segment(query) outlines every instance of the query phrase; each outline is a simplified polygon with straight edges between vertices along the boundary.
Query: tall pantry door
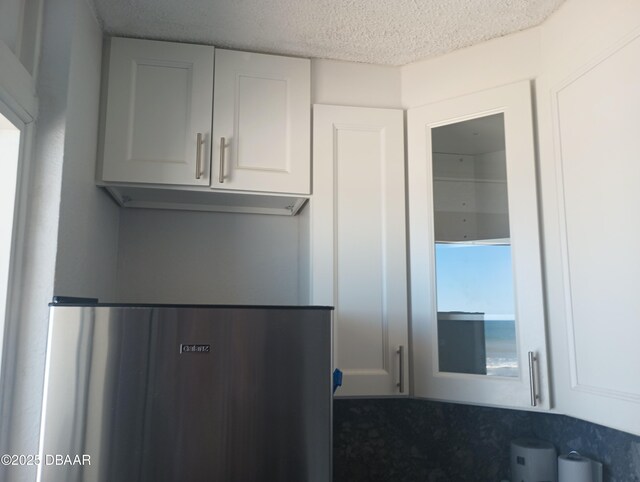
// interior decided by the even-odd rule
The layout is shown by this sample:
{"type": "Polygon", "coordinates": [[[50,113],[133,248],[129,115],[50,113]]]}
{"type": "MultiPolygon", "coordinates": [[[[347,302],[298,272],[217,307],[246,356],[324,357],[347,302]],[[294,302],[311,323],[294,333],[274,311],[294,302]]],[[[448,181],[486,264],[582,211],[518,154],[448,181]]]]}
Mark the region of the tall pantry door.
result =
{"type": "Polygon", "coordinates": [[[336,392],[338,396],[376,396],[408,394],[407,297],[406,274],[403,117],[400,110],[314,105],[314,190],[311,202],[312,232],[312,302],[335,305],[334,322],[334,363],[344,374],[343,386],[336,392]]]}

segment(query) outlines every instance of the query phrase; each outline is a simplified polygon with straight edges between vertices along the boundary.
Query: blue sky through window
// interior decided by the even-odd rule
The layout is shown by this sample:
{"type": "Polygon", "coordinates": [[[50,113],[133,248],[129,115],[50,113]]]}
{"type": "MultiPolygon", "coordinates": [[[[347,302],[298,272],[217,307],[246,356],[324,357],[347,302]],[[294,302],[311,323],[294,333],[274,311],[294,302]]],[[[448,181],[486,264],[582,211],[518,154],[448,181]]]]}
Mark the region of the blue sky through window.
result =
{"type": "Polygon", "coordinates": [[[514,299],[511,257],[511,247],[507,245],[481,245],[436,243],[437,308],[441,312],[451,311],[482,312],[488,314],[487,319],[514,319],[514,299]]]}

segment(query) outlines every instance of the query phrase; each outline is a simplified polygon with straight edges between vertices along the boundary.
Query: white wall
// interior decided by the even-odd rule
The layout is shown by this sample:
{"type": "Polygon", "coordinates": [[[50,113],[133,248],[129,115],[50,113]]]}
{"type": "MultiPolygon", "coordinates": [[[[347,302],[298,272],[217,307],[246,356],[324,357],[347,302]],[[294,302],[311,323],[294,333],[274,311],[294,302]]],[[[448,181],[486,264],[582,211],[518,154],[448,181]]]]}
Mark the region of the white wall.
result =
{"type": "MultiPolygon", "coordinates": [[[[38,55],[39,49],[32,45],[29,52],[30,55],[25,54],[29,59],[30,64],[28,68],[23,65],[22,60],[14,51],[1,40],[0,41],[0,83],[0,100],[10,108],[26,123],[32,122],[36,118],[38,106],[36,95],[35,80],[33,75],[35,59],[38,55]]],[[[29,40],[39,39],[39,33],[35,34],[29,40]]],[[[7,17],[2,19],[6,21],[7,17]]]]}
{"type": "Polygon", "coordinates": [[[281,216],[133,209],[124,209],[121,214],[118,267],[118,284],[117,301],[143,303],[252,304],[298,304],[298,266],[299,262],[298,239],[298,217],[281,216]]]}
{"type": "Polygon", "coordinates": [[[399,67],[373,65],[351,62],[313,59],[311,66],[312,87],[311,98],[313,103],[366,107],[397,108],[401,106],[401,98],[400,94],[401,80],[399,67]]]}
{"type": "MultiPolygon", "coordinates": [[[[13,387],[4,393],[11,393],[6,412],[9,418],[4,426],[9,432],[10,438],[6,453],[37,453],[42,389],[46,344],[48,310],[47,305],[52,295],[57,245],[57,232],[64,147],[64,118],[73,26],[74,8],[73,2],[62,0],[47,3],[45,24],[43,28],[43,49],[40,76],[37,82],[40,110],[36,128],[36,137],[29,190],[29,201],[25,239],[23,267],[24,288],[19,320],[9,320],[7,337],[17,349],[7,351],[8,357],[4,360],[7,379],[13,375],[13,387]]],[[[6,468],[5,480],[32,480],[35,475],[35,468],[6,468]]]]}
{"type": "MultiPolygon", "coordinates": [[[[12,389],[15,377],[15,351],[6,348],[17,338],[22,301],[23,273],[23,263],[25,248],[25,233],[27,229],[27,212],[30,199],[30,191],[29,167],[33,150],[34,126],[38,108],[34,78],[9,47],[0,40],[0,102],[3,114],[22,130],[19,136],[21,144],[19,158],[12,175],[10,166],[5,166],[10,170],[3,178],[3,193],[10,201],[3,206],[9,216],[8,222],[12,223],[12,229],[2,234],[11,247],[10,260],[6,260],[4,274],[10,276],[5,281],[3,316],[2,321],[2,342],[0,367],[2,371],[0,378],[0,426],[4,429],[0,430],[0,451],[6,453],[9,446],[10,433],[10,424],[13,419],[11,411],[13,393],[12,389]]],[[[17,22],[19,19],[9,19],[17,22]]]]}
{"type": "Polygon", "coordinates": [[[311,288],[312,284],[311,275],[311,242],[312,238],[311,227],[311,210],[309,201],[298,214],[298,250],[299,254],[298,259],[298,295],[299,303],[305,305],[311,303],[311,288]]]}
{"type": "Polygon", "coordinates": [[[409,64],[401,68],[402,106],[406,108],[414,107],[487,89],[522,80],[535,78],[540,71],[541,64],[540,51],[540,28],[534,28],[522,32],[492,40],[481,44],[456,51],[446,55],[409,64]]]}
{"type": "Polygon", "coordinates": [[[3,0],[0,4],[0,41],[4,42],[11,50],[15,54],[19,54],[19,44],[21,33],[21,26],[23,22],[24,0],[3,0]]]}
{"type": "MultiPolygon", "coordinates": [[[[84,175],[95,163],[95,129],[97,114],[94,97],[98,91],[98,76],[94,70],[99,67],[101,33],[85,0],[51,0],[46,2],[43,21],[42,52],[36,91],[39,99],[39,108],[33,157],[31,163],[23,252],[23,292],[19,317],[11,321],[11,328],[7,334],[13,354],[4,359],[6,372],[13,377],[3,391],[6,401],[2,430],[10,435],[2,453],[37,454],[47,333],[48,313],[47,304],[55,293],[57,276],[58,285],[76,289],[85,283],[90,287],[82,292],[105,289],[108,284],[84,275],[97,266],[91,263],[90,249],[102,249],[104,244],[79,248],[86,242],[101,234],[113,240],[113,218],[104,223],[96,218],[109,216],[109,209],[85,188],[95,182],[84,175]],[[78,233],[84,219],[95,220],[86,230],[94,230],[97,225],[102,232],[95,234],[78,233]],[[59,223],[76,230],[72,236],[62,235],[59,241],[59,223]],[[68,263],[85,264],[83,274],[62,266],[68,263]],[[63,164],[67,160],[71,169],[63,174],[63,164]],[[75,259],[74,251],[83,257],[75,259]],[[76,203],[82,204],[82,210],[77,209],[76,203]]],[[[1,480],[34,480],[36,467],[10,467],[0,475],[1,480]]],[[[103,258],[98,264],[104,266],[108,264],[103,258]]],[[[110,266],[115,266],[116,260],[112,258],[110,266]]]]}
{"type": "Polygon", "coordinates": [[[86,297],[113,298],[115,291],[115,260],[117,260],[119,208],[106,192],[95,185],[96,153],[101,72],[102,32],[91,10],[84,5],[84,0],[80,0],[83,7],[77,10],[69,71],[64,146],[64,156],[54,293],[58,295],[68,295],[86,297]]]}
{"type": "MultiPolygon", "coordinates": [[[[40,31],[43,0],[2,0],[0,4],[0,45],[14,56],[28,74],[35,76],[36,72],[36,64],[39,56],[40,46],[40,31]]],[[[4,55],[0,52],[0,59],[5,60],[4,55]]],[[[8,66],[3,65],[3,70],[8,66]]]]}

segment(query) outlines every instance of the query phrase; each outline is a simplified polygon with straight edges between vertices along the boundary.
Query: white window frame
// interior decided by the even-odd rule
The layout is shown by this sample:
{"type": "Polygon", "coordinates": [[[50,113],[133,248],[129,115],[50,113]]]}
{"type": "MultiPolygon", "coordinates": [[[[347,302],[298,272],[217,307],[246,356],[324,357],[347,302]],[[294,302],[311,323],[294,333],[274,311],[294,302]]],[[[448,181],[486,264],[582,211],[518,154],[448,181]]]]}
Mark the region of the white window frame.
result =
{"type": "MultiPolygon", "coordinates": [[[[10,420],[13,388],[15,377],[15,350],[5,350],[17,337],[19,322],[23,280],[24,250],[26,235],[26,224],[29,194],[30,170],[36,121],[38,109],[38,102],[35,92],[35,80],[4,43],[0,41],[0,113],[21,131],[14,209],[13,226],[5,315],[5,319],[0,321],[0,420],[5,421],[10,420]]],[[[0,447],[7,447],[11,429],[3,423],[0,433],[0,447]]]]}

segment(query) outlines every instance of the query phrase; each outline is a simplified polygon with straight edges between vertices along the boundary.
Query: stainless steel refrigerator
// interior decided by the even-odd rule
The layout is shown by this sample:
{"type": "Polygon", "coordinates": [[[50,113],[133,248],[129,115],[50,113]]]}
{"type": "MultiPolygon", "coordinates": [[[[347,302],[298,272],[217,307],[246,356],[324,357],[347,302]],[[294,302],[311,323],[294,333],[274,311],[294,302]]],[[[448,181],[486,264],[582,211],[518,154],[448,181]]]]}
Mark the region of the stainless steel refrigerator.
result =
{"type": "Polygon", "coordinates": [[[100,304],[66,301],[51,305],[40,445],[39,481],[61,481],[184,481],[262,481],[331,481],[331,411],[332,393],[331,368],[331,307],[188,306],[100,304]]]}

